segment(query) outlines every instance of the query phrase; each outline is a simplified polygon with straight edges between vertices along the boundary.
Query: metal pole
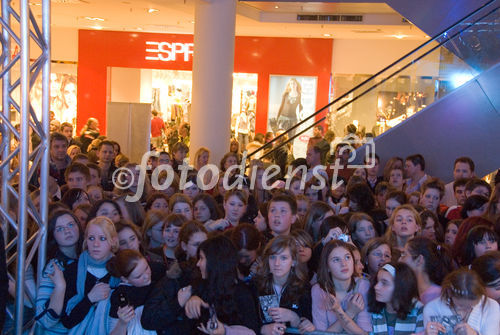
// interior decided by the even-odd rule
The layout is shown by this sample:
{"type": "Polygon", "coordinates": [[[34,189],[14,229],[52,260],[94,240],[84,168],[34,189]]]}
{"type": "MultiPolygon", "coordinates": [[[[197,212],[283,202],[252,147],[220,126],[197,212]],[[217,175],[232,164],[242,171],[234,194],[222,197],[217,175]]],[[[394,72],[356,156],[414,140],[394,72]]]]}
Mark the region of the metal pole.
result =
{"type": "Polygon", "coordinates": [[[40,144],[43,151],[41,163],[40,184],[40,213],[42,221],[42,226],[40,226],[41,240],[38,249],[38,271],[37,282],[38,286],[41,281],[43,267],[46,262],[46,251],[48,220],[48,204],[49,200],[48,191],[48,172],[50,156],[49,149],[49,140],[47,137],[49,133],[50,113],[50,96],[49,92],[50,84],[51,51],[50,20],[50,0],[42,0],[42,28],[44,47],[43,53],[44,61],[42,72],[42,120],[43,134],[46,138],[42,138],[40,144]]]}
{"type": "MultiPolygon", "coordinates": [[[[10,120],[10,108],[9,97],[10,77],[10,71],[7,71],[2,78],[2,112],[4,115],[6,120],[10,120]]],[[[8,186],[9,164],[6,164],[2,170],[2,183],[1,188],[2,208],[7,209],[9,208],[8,186]]],[[[2,53],[4,57],[3,62],[3,68],[6,68],[10,60],[10,53],[11,55],[10,46],[11,46],[9,32],[5,29],[2,30],[3,44],[2,53]]],[[[5,161],[9,155],[10,151],[10,141],[11,133],[9,127],[2,123],[2,140],[5,144],[2,151],[2,161],[5,161]]],[[[10,6],[9,4],[10,0],[2,0],[2,18],[7,25],[10,25],[10,6]]],[[[9,225],[6,219],[3,229],[5,245],[8,245],[8,235],[9,225]]]]}
{"type": "Polygon", "coordinates": [[[29,137],[29,110],[30,106],[29,95],[30,61],[29,44],[30,40],[29,29],[29,7],[28,0],[20,0],[20,17],[21,61],[20,66],[21,70],[20,87],[21,92],[20,115],[20,120],[21,134],[19,142],[20,150],[19,193],[17,255],[16,299],[15,310],[16,335],[22,335],[23,331],[24,288],[25,277],[26,238],[28,221],[27,204],[28,191],[29,137]]]}

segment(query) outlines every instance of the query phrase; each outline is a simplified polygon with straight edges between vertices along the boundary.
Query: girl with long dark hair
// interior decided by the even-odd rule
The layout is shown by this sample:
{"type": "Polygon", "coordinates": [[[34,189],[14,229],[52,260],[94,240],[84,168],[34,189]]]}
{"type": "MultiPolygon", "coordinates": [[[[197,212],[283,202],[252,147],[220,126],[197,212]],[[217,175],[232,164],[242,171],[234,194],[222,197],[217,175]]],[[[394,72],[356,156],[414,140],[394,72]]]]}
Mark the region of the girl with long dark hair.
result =
{"type": "Polygon", "coordinates": [[[423,237],[417,237],[407,242],[399,260],[405,263],[411,267],[416,276],[420,300],[424,305],[441,295],[441,284],[444,278],[452,269],[452,262],[450,257],[446,248],[427,238],[423,237]]]}
{"type": "Polygon", "coordinates": [[[368,302],[369,310],[372,314],[372,322],[373,330],[371,334],[387,334],[408,335],[420,332],[424,330],[423,323],[423,306],[418,300],[418,290],[416,277],[410,267],[403,263],[386,263],[377,273],[377,275],[373,278],[368,297],[368,302]]]}
{"type": "Polygon", "coordinates": [[[199,258],[197,264],[202,278],[201,282],[193,284],[192,294],[186,302],[184,307],[187,317],[196,321],[197,329],[206,334],[231,334],[235,332],[239,334],[258,334],[260,327],[256,302],[254,299],[254,295],[246,285],[238,281],[237,270],[238,263],[237,252],[231,241],[224,236],[219,235],[203,242],[198,249],[199,258]]]}
{"type": "Polygon", "coordinates": [[[259,297],[264,325],[262,327],[260,332],[265,335],[283,335],[287,326],[296,327],[302,332],[313,331],[315,328],[311,321],[312,317],[311,312],[311,299],[310,288],[307,275],[301,267],[297,267],[298,261],[298,256],[295,238],[289,236],[277,236],[270,241],[264,250],[261,267],[258,279],[259,297]]]}
{"type": "Polygon", "coordinates": [[[59,322],[63,311],[64,298],[66,291],[66,282],[64,276],[64,272],[68,265],[76,261],[78,257],[82,242],[83,233],[78,220],[73,213],[67,210],[61,210],[56,212],[49,218],[48,229],[47,259],[50,259],[45,268],[40,284],[37,295],[36,306],[36,320],[38,324],[43,330],[45,334],[67,334],[68,330],[59,322]]]}

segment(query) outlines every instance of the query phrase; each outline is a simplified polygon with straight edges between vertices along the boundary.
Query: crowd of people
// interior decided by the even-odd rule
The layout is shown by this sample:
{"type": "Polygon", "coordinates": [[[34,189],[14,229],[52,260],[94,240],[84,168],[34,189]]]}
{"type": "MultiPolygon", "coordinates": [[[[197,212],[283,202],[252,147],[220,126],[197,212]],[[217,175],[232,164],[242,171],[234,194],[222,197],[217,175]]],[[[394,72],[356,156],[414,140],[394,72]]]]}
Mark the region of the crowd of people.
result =
{"type": "MultiPolygon", "coordinates": [[[[469,157],[458,157],[450,171],[454,181],[446,185],[426,173],[424,156],[411,153],[406,158],[388,157],[383,170],[377,155],[366,162],[366,168],[346,168],[348,157],[343,149],[350,137],[331,150],[321,127],[316,127],[305,157],[294,158],[288,147],[280,148],[264,158],[253,159],[243,175],[230,167],[241,162],[240,145],[233,140],[230,151],[220,160],[220,176],[205,175],[208,179],[219,178],[216,186],[208,191],[200,189],[196,172],[210,162],[210,151],[204,147],[196,151],[193,168],[182,181],[179,169],[185,162],[189,146],[181,140],[158,150],[148,163],[151,167],[170,165],[175,173],[172,177],[165,169],[157,176],[160,182],[171,180],[168,188],[156,191],[147,175],[140,200],[129,202],[126,196],[137,193],[138,177],[125,188],[114,187],[113,172],[120,166],[138,174],[137,163],[128,161],[117,143],[100,135],[97,120],[91,118],[78,138],[73,138],[69,123],[53,130],[50,137],[49,218],[48,225],[47,264],[36,264],[36,256],[27,267],[26,282],[25,320],[33,319],[44,334],[154,334],[277,335],[318,331],[353,334],[423,334],[500,335],[500,253],[497,246],[500,229],[500,179],[494,186],[474,175],[475,164],[469,157]],[[335,160],[343,166],[333,188],[331,169],[314,171],[318,166],[335,160]],[[282,172],[268,181],[263,174],[270,163],[280,166],[282,172]],[[43,266],[43,277],[36,286],[34,272],[43,266]],[[287,166],[296,167],[295,175],[288,175],[287,166]],[[236,180],[243,187],[228,189],[236,180]],[[327,182],[322,186],[319,175],[327,182]],[[248,176],[256,176],[254,184],[248,176]]],[[[5,276],[5,255],[2,251],[0,283],[10,297],[0,300],[12,305],[15,293],[15,282],[5,276]]],[[[39,181],[36,173],[32,179],[31,202],[37,207],[40,201],[39,181]]],[[[264,143],[275,134],[256,134],[249,144],[264,143]]],[[[6,335],[14,332],[13,320],[8,317],[3,328],[6,335]]],[[[10,214],[16,217],[16,202],[12,200],[10,214]]],[[[0,233],[0,248],[4,248],[0,233]]]]}

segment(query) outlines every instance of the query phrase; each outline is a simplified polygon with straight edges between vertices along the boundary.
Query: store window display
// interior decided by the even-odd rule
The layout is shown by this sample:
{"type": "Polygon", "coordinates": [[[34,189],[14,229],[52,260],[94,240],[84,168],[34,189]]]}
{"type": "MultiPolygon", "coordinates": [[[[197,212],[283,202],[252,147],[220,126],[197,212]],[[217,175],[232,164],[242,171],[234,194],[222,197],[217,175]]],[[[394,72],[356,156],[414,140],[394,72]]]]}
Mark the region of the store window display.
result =
{"type": "MultiPolygon", "coordinates": [[[[301,86],[295,78],[291,78],[288,82],[284,92],[282,98],[281,104],[278,112],[277,119],[278,128],[284,130],[288,129],[297,123],[300,119],[300,113],[303,108],[301,101],[301,86]]],[[[295,134],[294,130],[291,131],[291,137],[295,134]]]]}

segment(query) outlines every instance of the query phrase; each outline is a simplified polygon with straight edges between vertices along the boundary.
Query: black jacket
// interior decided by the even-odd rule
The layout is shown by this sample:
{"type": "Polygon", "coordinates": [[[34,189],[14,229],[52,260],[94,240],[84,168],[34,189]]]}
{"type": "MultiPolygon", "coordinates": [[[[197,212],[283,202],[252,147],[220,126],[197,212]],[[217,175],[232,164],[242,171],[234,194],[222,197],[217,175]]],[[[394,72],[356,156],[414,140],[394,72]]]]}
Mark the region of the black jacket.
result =
{"type": "Polygon", "coordinates": [[[178,304],[177,293],[181,287],[176,279],[172,279],[165,277],[155,286],[146,300],[141,320],[142,328],[149,330],[156,330],[158,335],[166,334],[173,335],[184,335],[189,334],[193,324],[191,320],[187,319],[184,313],[184,309],[178,304]]]}

